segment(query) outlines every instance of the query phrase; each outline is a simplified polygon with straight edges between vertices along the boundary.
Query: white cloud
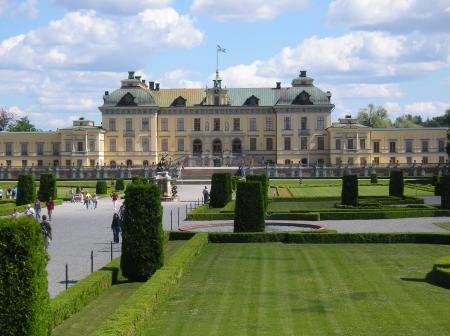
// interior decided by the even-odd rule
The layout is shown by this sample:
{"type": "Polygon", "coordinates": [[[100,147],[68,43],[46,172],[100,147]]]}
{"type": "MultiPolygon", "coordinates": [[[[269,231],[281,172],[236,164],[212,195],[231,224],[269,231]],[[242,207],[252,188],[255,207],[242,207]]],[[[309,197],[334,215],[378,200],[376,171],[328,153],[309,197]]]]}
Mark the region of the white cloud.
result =
{"type": "Polygon", "coordinates": [[[339,93],[336,92],[340,97],[345,98],[389,98],[393,97],[397,98],[402,96],[401,90],[397,84],[349,84],[339,88],[339,93]]]}
{"type": "Polygon", "coordinates": [[[36,0],[25,0],[20,3],[19,3],[14,11],[14,13],[18,14],[23,13],[29,17],[27,18],[33,19],[37,18],[39,13],[38,6],[38,1],[36,0]]]}
{"type": "Polygon", "coordinates": [[[309,1],[307,0],[277,0],[273,1],[267,0],[248,0],[244,1],[228,0],[223,0],[219,1],[213,0],[194,0],[190,10],[195,13],[200,13],[211,17],[219,21],[241,21],[250,22],[258,20],[267,20],[272,19],[287,11],[294,11],[304,9],[307,5],[309,1]]]}
{"type": "MultiPolygon", "coordinates": [[[[223,80],[224,85],[231,87],[270,87],[275,86],[275,82],[279,80],[277,77],[270,75],[264,74],[262,70],[264,61],[255,61],[248,65],[243,65],[243,64],[230,67],[222,70],[220,74],[223,80]]],[[[215,75],[211,75],[210,77],[211,81],[215,75]]]]}
{"type": "Polygon", "coordinates": [[[200,43],[203,39],[203,33],[196,28],[190,17],[181,15],[171,8],[144,11],[133,17],[120,17],[115,20],[98,16],[95,11],[67,13],[62,19],[52,21],[45,27],[30,31],[26,34],[14,36],[0,43],[0,68],[13,68],[38,70],[55,68],[85,70],[111,70],[128,67],[135,68],[144,66],[151,55],[165,48],[190,48],[200,43]]]}
{"type": "Polygon", "coordinates": [[[99,12],[118,15],[133,15],[148,9],[162,8],[171,4],[172,0],[138,0],[128,1],[106,0],[76,0],[78,1],[70,0],[52,0],[52,3],[71,10],[78,10],[82,9],[95,10],[99,12]]]}
{"type": "Polygon", "coordinates": [[[403,104],[396,102],[387,102],[383,104],[388,112],[391,119],[393,120],[398,117],[406,114],[417,115],[421,116],[423,120],[424,120],[438,116],[443,115],[450,106],[450,102],[436,101],[421,101],[417,102],[414,102],[403,104]]]}
{"type": "Polygon", "coordinates": [[[183,69],[177,69],[175,70],[169,71],[163,74],[162,79],[158,80],[164,87],[175,88],[173,87],[182,88],[199,88],[203,87],[202,81],[196,81],[187,78],[193,75],[198,75],[189,70],[183,69]]]}

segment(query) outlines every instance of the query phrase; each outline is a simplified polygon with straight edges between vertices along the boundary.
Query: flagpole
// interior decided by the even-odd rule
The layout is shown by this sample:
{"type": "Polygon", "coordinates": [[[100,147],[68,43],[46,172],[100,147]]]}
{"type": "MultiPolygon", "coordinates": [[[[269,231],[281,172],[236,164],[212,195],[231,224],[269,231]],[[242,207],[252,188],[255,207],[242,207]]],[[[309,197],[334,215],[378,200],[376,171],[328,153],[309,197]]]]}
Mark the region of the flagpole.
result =
{"type": "Polygon", "coordinates": [[[218,60],[219,48],[216,48],[216,72],[218,72],[218,60]]]}

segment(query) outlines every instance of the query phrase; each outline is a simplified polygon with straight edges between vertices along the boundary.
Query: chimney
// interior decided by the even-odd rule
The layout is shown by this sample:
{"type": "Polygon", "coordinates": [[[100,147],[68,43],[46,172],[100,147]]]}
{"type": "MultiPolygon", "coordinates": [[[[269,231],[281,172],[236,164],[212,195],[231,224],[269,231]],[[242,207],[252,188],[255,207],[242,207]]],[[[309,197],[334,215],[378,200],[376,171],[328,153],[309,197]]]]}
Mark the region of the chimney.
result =
{"type": "Polygon", "coordinates": [[[105,91],[105,94],[103,95],[108,96],[109,95],[109,91],[105,91]]]}
{"type": "Polygon", "coordinates": [[[276,89],[281,89],[281,82],[276,82],[276,89]]]}
{"type": "Polygon", "coordinates": [[[153,91],[155,88],[155,82],[154,81],[150,81],[149,84],[150,91],[151,89],[153,91]]]}
{"type": "Polygon", "coordinates": [[[142,83],[145,85],[146,84],[146,80],[144,79],[142,79],[142,83]]]}
{"type": "Polygon", "coordinates": [[[330,91],[328,91],[327,90],[326,95],[329,103],[331,101],[331,97],[332,95],[330,91]]]}
{"type": "Polygon", "coordinates": [[[135,78],[134,74],[135,76],[135,71],[128,71],[128,79],[134,79],[135,78]]]}
{"type": "Polygon", "coordinates": [[[139,81],[141,80],[141,76],[135,76],[134,78],[139,81]]]}
{"type": "Polygon", "coordinates": [[[155,90],[158,91],[159,91],[160,87],[160,83],[155,83],[155,90]]]}
{"type": "Polygon", "coordinates": [[[307,71],[304,70],[300,71],[300,77],[306,77],[306,72],[307,71]]]}

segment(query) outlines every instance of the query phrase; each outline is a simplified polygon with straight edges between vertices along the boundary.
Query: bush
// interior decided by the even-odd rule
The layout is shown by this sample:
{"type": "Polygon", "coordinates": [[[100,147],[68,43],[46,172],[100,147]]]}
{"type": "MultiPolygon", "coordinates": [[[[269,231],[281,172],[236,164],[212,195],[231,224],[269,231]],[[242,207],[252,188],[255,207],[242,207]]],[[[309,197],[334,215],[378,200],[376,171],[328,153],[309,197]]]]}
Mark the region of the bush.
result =
{"type": "Polygon", "coordinates": [[[31,204],[35,202],[36,196],[36,185],[34,177],[30,174],[19,174],[18,179],[16,205],[20,205],[31,204]]]}
{"type": "Polygon", "coordinates": [[[234,211],[233,213],[225,213],[219,212],[221,213],[188,213],[188,220],[208,221],[215,220],[233,220],[235,217],[234,211]]]}
{"type": "Polygon", "coordinates": [[[434,175],[433,174],[431,183],[434,187],[435,186],[441,182],[440,180],[440,176],[438,175],[434,175]]]}
{"type": "Polygon", "coordinates": [[[44,248],[43,234],[39,225],[34,219],[27,217],[22,217],[18,219],[0,219],[0,331],[2,336],[30,335],[37,336],[48,336],[51,330],[50,325],[51,321],[48,290],[47,286],[46,255],[44,248]]]}
{"type": "Polygon", "coordinates": [[[125,180],[122,178],[120,178],[116,180],[115,186],[115,190],[120,191],[120,190],[124,190],[125,188],[125,180]]]}
{"type": "Polygon", "coordinates": [[[441,203],[441,207],[444,209],[450,209],[450,174],[444,176],[440,185],[441,203]]]}
{"type": "Polygon", "coordinates": [[[148,179],[144,178],[145,177],[136,176],[134,177],[132,177],[131,183],[135,183],[135,184],[137,183],[146,184],[148,183],[148,179]]]}
{"type": "Polygon", "coordinates": [[[96,186],[96,194],[100,195],[101,194],[107,194],[108,192],[107,184],[106,181],[97,181],[96,186]]]}
{"type": "Polygon", "coordinates": [[[357,175],[344,175],[342,181],[341,203],[344,205],[351,205],[356,206],[358,203],[358,179],[357,175]]]}
{"type": "Polygon", "coordinates": [[[434,190],[434,195],[437,196],[441,196],[442,188],[442,184],[441,182],[436,184],[435,183],[434,190]]]}
{"type": "Polygon", "coordinates": [[[179,282],[183,279],[183,275],[187,272],[192,264],[208,243],[208,234],[198,233],[186,243],[168,260],[167,264],[156,272],[149,281],[144,284],[129,297],[124,304],[123,304],[93,332],[93,336],[130,335],[135,335],[136,330],[141,330],[147,321],[151,318],[154,313],[174,292],[178,287],[179,282]]]}
{"type": "Polygon", "coordinates": [[[450,216],[450,211],[446,210],[430,209],[409,209],[393,210],[383,210],[361,211],[322,212],[320,212],[320,220],[341,220],[364,219],[382,219],[403,218],[426,217],[450,216]]]}
{"type": "Polygon", "coordinates": [[[164,240],[163,238],[161,197],[159,187],[154,184],[132,184],[128,185],[125,194],[125,213],[122,246],[121,269],[124,276],[132,281],[145,281],[158,269],[163,265],[164,258],[163,253],[164,240]]]}
{"type": "Polygon", "coordinates": [[[376,173],[372,173],[370,176],[370,180],[372,184],[377,184],[378,180],[377,175],[376,173]]]}
{"type": "Polygon", "coordinates": [[[294,212],[290,212],[288,213],[272,213],[269,217],[270,220],[302,220],[315,221],[319,221],[320,219],[320,213],[316,212],[308,212],[304,213],[294,212]]]}
{"type": "Polygon", "coordinates": [[[242,179],[238,176],[232,176],[232,181],[231,179],[232,185],[232,191],[236,191],[237,185],[237,183],[242,179]]]}
{"type": "Polygon", "coordinates": [[[265,232],[265,212],[263,196],[261,191],[262,187],[261,182],[239,182],[237,188],[234,221],[234,232],[265,232]]]}
{"type": "Polygon", "coordinates": [[[402,197],[404,196],[404,186],[403,171],[399,170],[392,170],[390,174],[389,189],[389,196],[393,196],[402,197]]]}
{"type": "Polygon", "coordinates": [[[54,174],[49,173],[47,174],[41,174],[40,177],[40,181],[38,195],[38,199],[42,202],[46,202],[51,196],[54,200],[58,197],[57,196],[56,178],[54,174]]]}
{"type": "Polygon", "coordinates": [[[211,208],[222,208],[231,200],[232,196],[231,173],[214,173],[212,176],[211,186],[210,201],[209,203],[211,208]]]}
{"type": "Polygon", "coordinates": [[[252,182],[250,181],[260,182],[262,186],[262,192],[264,203],[264,208],[266,212],[268,205],[269,180],[269,179],[266,174],[258,174],[254,175],[247,175],[246,177],[246,181],[252,182]]]}

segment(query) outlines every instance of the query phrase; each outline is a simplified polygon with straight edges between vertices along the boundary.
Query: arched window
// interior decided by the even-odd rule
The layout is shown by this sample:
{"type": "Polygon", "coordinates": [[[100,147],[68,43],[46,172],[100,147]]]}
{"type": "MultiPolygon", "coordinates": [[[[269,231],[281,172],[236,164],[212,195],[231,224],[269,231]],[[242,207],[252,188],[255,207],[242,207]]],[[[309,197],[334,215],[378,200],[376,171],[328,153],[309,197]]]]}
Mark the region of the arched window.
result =
{"type": "Polygon", "coordinates": [[[220,139],[215,139],[212,144],[212,150],[213,154],[222,154],[222,143],[220,139]]]}
{"type": "Polygon", "coordinates": [[[202,151],[202,141],[199,139],[195,139],[193,142],[193,154],[196,155],[201,155],[202,151]]]}
{"type": "Polygon", "coordinates": [[[116,166],[116,161],[112,160],[112,162],[111,160],[109,164],[111,168],[115,168],[116,166]]]}
{"type": "Polygon", "coordinates": [[[302,166],[303,165],[307,165],[308,163],[308,159],[306,158],[302,158],[301,161],[302,166]]]}
{"type": "Polygon", "coordinates": [[[126,162],[127,167],[131,167],[133,164],[132,160],[128,159],[126,162]]]}
{"type": "Polygon", "coordinates": [[[238,154],[242,153],[242,144],[240,139],[234,139],[232,142],[232,153],[238,153],[238,154]]]}
{"type": "Polygon", "coordinates": [[[146,167],[150,166],[149,165],[149,164],[148,160],[144,160],[143,162],[143,166],[146,167]]]}

